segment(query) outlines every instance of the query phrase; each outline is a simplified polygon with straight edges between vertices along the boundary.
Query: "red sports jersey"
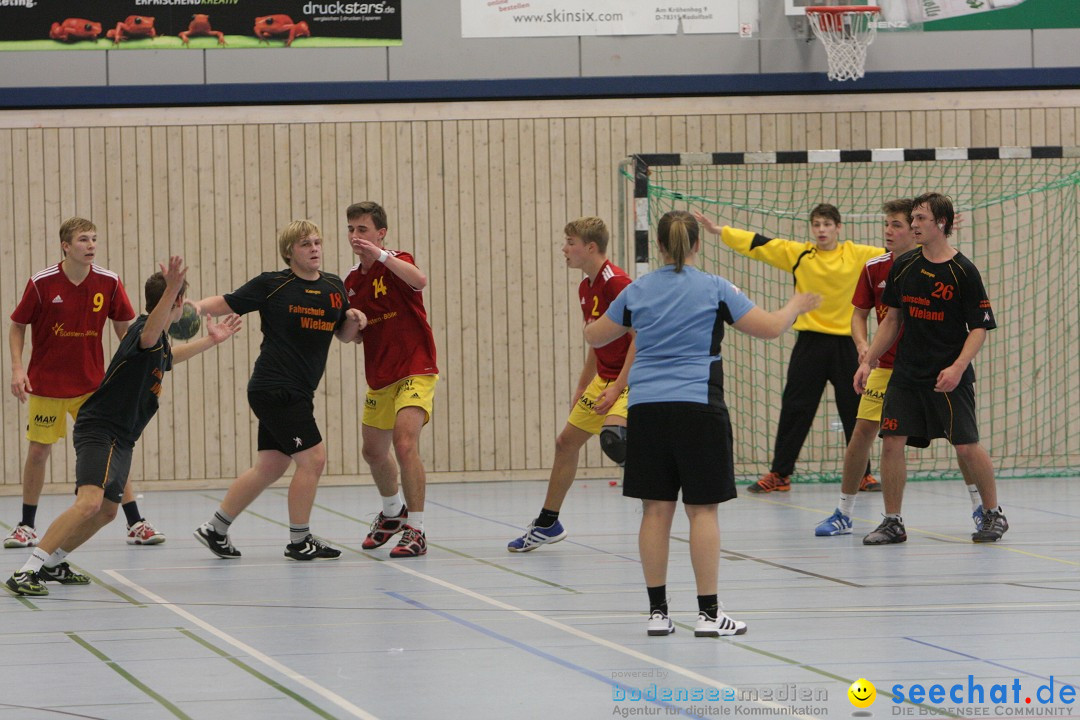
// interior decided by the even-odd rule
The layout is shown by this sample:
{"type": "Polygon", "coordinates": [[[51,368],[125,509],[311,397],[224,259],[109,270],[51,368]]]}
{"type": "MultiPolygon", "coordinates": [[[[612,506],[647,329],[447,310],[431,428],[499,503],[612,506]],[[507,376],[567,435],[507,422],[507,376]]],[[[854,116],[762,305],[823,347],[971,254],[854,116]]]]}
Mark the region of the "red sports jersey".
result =
{"type": "Polygon", "coordinates": [[[93,264],[86,278],[76,286],[65,275],[59,263],[32,276],[28,282],[21,300],[10,318],[15,323],[31,326],[32,349],[28,369],[28,376],[35,395],[56,398],[76,397],[96,390],[104,377],[102,331],[107,319],[123,321],[134,319],[135,313],[117,274],[93,264]]]}
{"type": "MultiPolygon", "coordinates": [[[[372,389],[380,389],[409,376],[438,374],[435,344],[424,306],[422,292],[414,289],[392,272],[382,263],[376,262],[365,274],[359,264],[350,269],[345,281],[351,307],[359,309],[367,316],[369,324],[363,332],[363,343],[367,384],[372,389]]],[[[414,258],[405,251],[389,251],[391,255],[414,265],[414,258]]]]}
{"type": "MultiPolygon", "coordinates": [[[[585,323],[589,323],[603,315],[612,301],[630,284],[631,280],[624,271],[609,261],[605,261],[594,282],[590,283],[590,279],[586,276],[579,285],[579,295],[585,323]]],[[[597,363],[597,375],[606,380],[613,380],[617,378],[623,366],[631,339],[629,333],[604,346],[595,348],[597,363]]]]}
{"type": "MultiPolygon", "coordinates": [[[[882,297],[890,270],[893,264],[893,256],[891,251],[868,261],[859,276],[852,300],[853,306],[867,310],[875,308],[879,325],[888,312],[890,308],[882,302],[882,297]]],[[[893,345],[879,358],[879,367],[883,369],[892,369],[899,339],[899,335],[893,345]]]]}

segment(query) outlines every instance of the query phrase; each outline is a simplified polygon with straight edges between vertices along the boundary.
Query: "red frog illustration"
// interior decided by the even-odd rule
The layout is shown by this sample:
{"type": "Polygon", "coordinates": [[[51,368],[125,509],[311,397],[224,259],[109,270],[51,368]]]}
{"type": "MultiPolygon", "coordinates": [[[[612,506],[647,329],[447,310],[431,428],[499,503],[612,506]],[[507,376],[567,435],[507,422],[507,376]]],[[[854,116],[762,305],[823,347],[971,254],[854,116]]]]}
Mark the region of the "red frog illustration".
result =
{"type": "Polygon", "coordinates": [[[184,45],[189,45],[189,37],[212,36],[216,36],[218,41],[218,45],[225,46],[226,44],[223,33],[212,29],[208,15],[204,14],[194,14],[187,30],[178,33],[184,45]]]}
{"type": "Polygon", "coordinates": [[[290,46],[296,37],[312,37],[307,23],[302,21],[295,24],[289,15],[278,14],[269,16],[257,17],[255,21],[254,34],[261,40],[268,41],[272,38],[278,38],[287,34],[286,46],[290,46]]]}
{"type": "Polygon", "coordinates": [[[144,38],[157,38],[153,17],[133,15],[127,17],[124,21],[118,22],[115,29],[110,29],[107,33],[107,37],[113,40],[115,45],[124,40],[144,38]]]}
{"type": "Polygon", "coordinates": [[[61,23],[52,23],[49,35],[50,39],[58,40],[64,42],[73,42],[79,40],[97,40],[103,30],[100,23],[80,18],[67,18],[61,23]]]}

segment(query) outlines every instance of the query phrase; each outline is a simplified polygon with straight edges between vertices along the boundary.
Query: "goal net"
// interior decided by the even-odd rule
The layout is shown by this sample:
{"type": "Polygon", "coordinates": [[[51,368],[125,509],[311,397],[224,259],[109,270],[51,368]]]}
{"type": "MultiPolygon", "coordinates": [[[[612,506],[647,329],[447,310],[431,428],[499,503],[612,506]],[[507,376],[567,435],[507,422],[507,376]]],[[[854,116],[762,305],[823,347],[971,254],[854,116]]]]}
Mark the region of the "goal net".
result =
{"type": "MultiPolygon", "coordinates": [[[[974,361],[980,435],[1000,476],[1065,476],[1080,472],[1080,170],[1080,149],[1065,147],[1008,148],[1004,147],[663,155],[637,155],[624,162],[624,175],[633,182],[637,272],[656,266],[655,233],[657,220],[670,209],[700,210],[718,223],[748,229],[770,236],[809,241],[808,211],[821,201],[837,205],[843,217],[841,240],[883,245],[881,205],[888,200],[934,191],[949,195],[962,218],[951,242],[979,267],[999,323],[974,361]]],[[[736,434],[736,470],[741,475],[754,478],[769,469],[793,332],[769,343],[731,331],[724,340],[726,395],[736,434]]],[[[702,269],[726,276],[766,310],[780,307],[793,290],[792,275],[734,253],[714,236],[705,234],[701,255],[702,269]]],[[[793,481],[831,481],[839,478],[846,439],[828,386],[812,429],[802,449],[793,481]]],[[[959,477],[954,454],[946,442],[940,440],[924,450],[908,449],[909,475],[924,478],[959,477]]],[[[878,451],[875,447],[871,459],[876,472],[878,451]]]]}

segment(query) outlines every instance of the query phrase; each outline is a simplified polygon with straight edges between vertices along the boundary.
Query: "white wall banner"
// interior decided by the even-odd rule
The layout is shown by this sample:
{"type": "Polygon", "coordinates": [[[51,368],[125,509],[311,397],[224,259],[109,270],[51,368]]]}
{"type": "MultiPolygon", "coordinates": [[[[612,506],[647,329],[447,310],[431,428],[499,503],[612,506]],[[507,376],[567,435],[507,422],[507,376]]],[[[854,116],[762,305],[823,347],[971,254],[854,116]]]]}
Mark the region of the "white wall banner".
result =
{"type": "Polygon", "coordinates": [[[681,28],[683,33],[737,33],[739,29],[738,0],[568,0],[461,0],[462,36],[466,38],[505,37],[586,36],[677,34],[681,28]]]}

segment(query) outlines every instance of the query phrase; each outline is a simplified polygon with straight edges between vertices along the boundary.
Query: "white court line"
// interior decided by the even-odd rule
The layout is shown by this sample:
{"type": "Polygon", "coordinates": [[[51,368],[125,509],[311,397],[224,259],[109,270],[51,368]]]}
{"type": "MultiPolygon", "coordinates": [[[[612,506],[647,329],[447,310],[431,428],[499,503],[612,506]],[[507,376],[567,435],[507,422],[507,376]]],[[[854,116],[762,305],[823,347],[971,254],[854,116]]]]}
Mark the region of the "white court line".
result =
{"type": "MultiPolygon", "coordinates": [[[[737,689],[691,670],[654,657],[527,610],[522,609],[468,589],[415,570],[399,563],[387,562],[382,567],[388,567],[441,586],[479,601],[541,623],[566,633],[636,659],[668,670],[700,683],[720,690],[737,689]]],[[[808,720],[819,720],[817,716],[788,713],[789,707],[764,700],[752,700],[757,704],[780,710],[785,717],[804,718],[808,720]]]]}
{"type": "Polygon", "coordinates": [[[104,570],[105,573],[157,604],[169,610],[276,671],[312,691],[355,717],[365,720],[378,720],[377,717],[350,702],[344,698],[221,630],[128,579],[115,570],[104,570]]]}

